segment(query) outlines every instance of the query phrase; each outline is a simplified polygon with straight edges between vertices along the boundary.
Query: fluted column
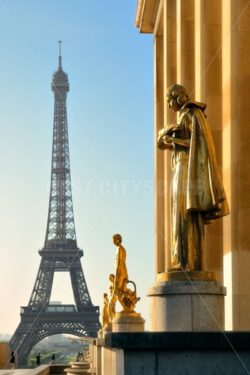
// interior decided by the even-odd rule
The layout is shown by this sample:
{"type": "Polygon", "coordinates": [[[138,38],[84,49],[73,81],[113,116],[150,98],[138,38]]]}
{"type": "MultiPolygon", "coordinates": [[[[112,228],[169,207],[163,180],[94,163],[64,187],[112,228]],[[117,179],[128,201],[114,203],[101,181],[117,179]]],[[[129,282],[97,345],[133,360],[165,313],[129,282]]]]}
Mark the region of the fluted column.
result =
{"type": "Polygon", "coordinates": [[[223,65],[222,74],[223,114],[223,176],[231,211],[231,215],[224,219],[224,279],[227,287],[226,308],[226,328],[236,330],[249,330],[250,326],[249,316],[250,304],[249,272],[250,266],[250,232],[249,228],[250,210],[250,135],[249,91],[250,83],[250,5],[248,0],[222,0],[223,29],[222,44],[223,65]]]}
{"type": "MultiPolygon", "coordinates": [[[[207,103],[206,115],[207,113],[207,120],[211,129],[216,150],[217,160],[220,170],[222,166],[222,92],[221,88],[222,82],[222,54],[221,50],[222,36],[222,25],[221,4],[221,0],[195,0],[195,94],[195,100],[207,103]]],[[[206,226],[205,231],[206,250],[204,267],[209,270],[216,271],[218,279],[222,282],[223,244],[223,220],[218,221],[206,226]]]]}
{"type": "Polygon", "coordinates": [[[176,25],[177,47],[177,83],[184,85],[188,89],[186,90],[194,96],[194,77],[195,73],[194,60],[194,8],[194,0],[176,0],[176,25]]]}
{"type": "Polygon", "coordinates": [[[164,272],[170,265],[169,261],[170,239],[170,220],[169,222],[170,210],[169,196],[171,165],[170,167],[171,156],[170,152],[163,152],[156,148],[158,131],[167,124],[175,120],[175,116],[173,112],[168,109],[166,99],[166,88],[170,85],[176,82],[176,0],[162,0],[159,7],[158,20],[158,24],[155,30],[155,35],[154,39],[155,43],[155,186],[156,190],[155,197],[155,227],[156,261],[156,273],[164,272]]]}
{"type": "Polygon", "coordinates": [[[154,118],[155,126],[155,148],[154,146],[155,154],[155,244],[156,252],[155,250],[156,264],[156,273],[164,271],[165,257],[165,246],[164,242],[165,228],[164,222],[165,222],[164,198],[164,154],[157,149],[157,142],[158,132],[164,125],[164,51],[163,34],[162,11],[159,17],[161,18],[159,26],[154,36],[154,87],[155,113],[154,111],[155,119],[154,118]]]}
{"type": "MultiPolygon", "coordinates": [[[[176,82],[177,67],[176,44],[176,0],[164,1],[163,26],[164,24],[164,126],[177,120],[175,113],[168,108],[166,97],[166,93],[167,87],[176,82]]],[[[170,238],[171,234],[170,227],[170,191],[171,169],[171,152],[164,152],[164,184],[165,190],[164,194],[165,222],[165,267],[163,271],[165,271],[171,266],[170,261],[170,249],[171,243],[170,238]]]]}

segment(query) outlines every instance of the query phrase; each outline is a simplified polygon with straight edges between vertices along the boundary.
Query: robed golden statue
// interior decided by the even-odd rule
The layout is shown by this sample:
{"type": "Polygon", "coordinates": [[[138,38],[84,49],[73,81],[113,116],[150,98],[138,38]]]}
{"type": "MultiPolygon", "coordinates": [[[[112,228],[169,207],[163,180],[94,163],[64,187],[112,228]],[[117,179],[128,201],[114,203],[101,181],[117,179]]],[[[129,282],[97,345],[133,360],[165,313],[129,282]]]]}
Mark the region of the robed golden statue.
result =
{"type": "Polygon", "coordinates": [[[140,314],[136,313],[135,310],[136,303],[140,300],[140,297],[137,297],[136,284],[132,281],[128,279],[128,273],[126,263],[126,251],[122,244],[122,238],[120,234],[114,234],[113,237],[113,242],[116,248],[115,274],[110,274],[109,277],[110,284],[109,291],[109,297],[107,293],[103,293],[103,302],[101,322],[104,329],[109,329],[112,322],[117,314],[120,315],[122,314],[127,316],[133,314],[133,317],[140,318],[140,314]],[[123,310],[116,314],[116,304],[117,300],[123,306],[123,310]],[[129,283],[133,285],[133,290],[128,287],[129,283]]]}
{"type": "Polygon", "coordinates": [[[113,242],[116,247],[116,256],[115,269],[116,267],[115,273],[114,286],[116,290],[124,291],[125,292],[127,287],[128,275],[126,263],[126,251],[122,244],[122,238],[120,234],[116,234],[114,235],[113,236],[113,242]]]}
{"type": "Polygon", "coordinates": [[[101,321],[102,327],[108,326],[110,322],[109,311],[109,301],[107,293],[104,293],[103,296],[103,306],[102,310],[101,321]]]}
{"type": "Polygon", "coordinates": [[[218,168],[216,160],[215,151],[210,129],[206,121],[204,112],[206,105],[202,103],[194,102],[190,101],[185,88],[177,83],[168,88],[167,93],[167,101],[170,108],[176,112],[179,112],[177,123],[168,125],[159,131],[158,140],[158,147],[162,150],[166,149],[172,151],[171,209],[171,270],[199,271],[203,269],[204,239],[204,225],[229,213],[227,202],[222,183],[218,172],[218,168]]]}
{"type": "Polygon", "coordinates": [[[126,251],[122,244],[122,238],[120,234],[114,234],[113,237],[113,242],[116,247],[116,255],[115,274],[109,276],[115,276],[109,281],[113,280],[113,285],[111,286],[112,294],[110,298],[110,312],[111,321],[114,316],[115,315],[111,312],[115,312],[115,304],[118,299],[123,308],[122,312],[127,313],[134,312],[135,304],[141,299],[137,295],[136,290],[136,286],[134,282],[128,279],[128,273],[126,263],[126,251]],[[128,287],[129,283],[133,285],[133,291],[128,287]]]}

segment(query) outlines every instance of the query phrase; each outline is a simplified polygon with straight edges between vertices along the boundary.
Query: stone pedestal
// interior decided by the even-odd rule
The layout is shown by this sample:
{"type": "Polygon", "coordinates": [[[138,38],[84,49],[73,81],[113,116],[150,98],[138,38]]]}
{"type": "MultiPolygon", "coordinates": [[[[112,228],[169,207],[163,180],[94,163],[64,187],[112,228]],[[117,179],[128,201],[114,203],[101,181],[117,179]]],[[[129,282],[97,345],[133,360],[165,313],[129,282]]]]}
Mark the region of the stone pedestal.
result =
{"type": "Polygon", "coordinates": [[[88,370],[90,367],[90,365],[88,361],[71,361],[73,362],[69,362],[69,365],[72,367],[65,368],[64,371],[65,373],[66,371],[67,375],[83,375],[88,374],[88,370]]]}
{"type": "Polygon", "coordinates": [[[144,325],[145,321],[141,316],[141,314],[134,312],[128,313],[124,313],[120,312],[122,313],[116,313],[114,318],[112,322],[112,332],[143,332],[144,330],[144,325]]]}
{"type": "Polygon", "coordinates": [[[167,272],[158,275],[156,282],[148,291],[148,295],[151,300],[151,331],[184,331],[188,332],[193,331],[219,331],[224,330],[224,297],[226,293],[226,289],[217,282],[213,273],[205,272],[167,272]]]}
{"type": "Polygon", "coordinates": [[[135,333],[107,333],[104,342],[102,349],[103,359],[101,372],[97,372],[97,375],[166,375],[202,375],[200,374],[213,375],[225,374],[230,375],[243,375],[249,373],[250,365],[250,332],[139,332],[135,333]]]}
{"type": "Polygon", "coordinates": [[[85,361],[73,361],[69,362],[69,364],[71,367],[71,369],[88,369],[89,367],[90,366],[88,361],[84,360],[85,361]]]}

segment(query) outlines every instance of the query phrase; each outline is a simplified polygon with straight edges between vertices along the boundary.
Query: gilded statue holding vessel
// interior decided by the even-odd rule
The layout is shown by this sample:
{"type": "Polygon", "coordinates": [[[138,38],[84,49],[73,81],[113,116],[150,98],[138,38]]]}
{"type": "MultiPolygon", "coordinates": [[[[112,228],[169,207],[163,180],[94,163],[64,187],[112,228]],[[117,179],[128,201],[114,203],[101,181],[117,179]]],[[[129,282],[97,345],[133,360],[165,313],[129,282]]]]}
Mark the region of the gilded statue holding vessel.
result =
{"type": "Polygon", "coordinates": [[[119,314],[127,315],[131,314],[140,315],[135,312],[135,308],[136,304],[140,299],[140,297],[137,297],[136,284],[132,281],[128,279],[128,273],[126,263],[126,251],[122,244],[122,238],[120,234],[115,234],[113,237],[113,242],[116,248],[115,274],[110,274],[109,278],[110,284],[109,290],[110,290],[109,296],[104,292],[104,302],[102,312],[102,326],[106,327],[112,322],[115,317],[116,313],[116,303],[118,300],[123,309],[119,314]],[[133,289],[131,289],[127,286],[132,283],[133,289]]]}
{"type": "Polygon", "coordinates": [[[206,104],[191,101],[185,88],[177,83],[168,88],[167,93],[168,106],[178,114],[178,119],[176,123],[168,125],[158,132],[158,147],[162,150],[168,150],[172,152],[172,167],[170,208],[171,234],[171,270],[190,271],[200,271],[204,269],[203,261],[204,251],[204,226],[229,213],[226,197],[218,171],[213,140],[204,112],[206,104]]]}

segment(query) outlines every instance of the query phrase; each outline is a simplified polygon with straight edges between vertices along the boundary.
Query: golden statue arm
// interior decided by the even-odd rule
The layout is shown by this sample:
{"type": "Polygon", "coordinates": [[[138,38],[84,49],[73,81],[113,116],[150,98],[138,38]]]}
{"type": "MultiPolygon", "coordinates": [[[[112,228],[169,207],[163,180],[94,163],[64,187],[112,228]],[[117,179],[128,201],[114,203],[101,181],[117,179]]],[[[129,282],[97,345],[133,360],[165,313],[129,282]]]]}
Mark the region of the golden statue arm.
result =
{"type": "Polygon", "coordinates": [[[190,146],[190,140],[188,139],[183,139],[172,137],[168,137],[171,138],[172,142],[181,146],[189,148],[190,146]]]}
{"type": "Polygon", "coordinates": [[[159,136],[158,141],[158,147],[161,149],[171,149],[173,148],[173,144],[177,144],[188,148],[190,147],[190,140],[188,139],[183,139],[169,136],[164,134],[164,135],[159,136]]]}

